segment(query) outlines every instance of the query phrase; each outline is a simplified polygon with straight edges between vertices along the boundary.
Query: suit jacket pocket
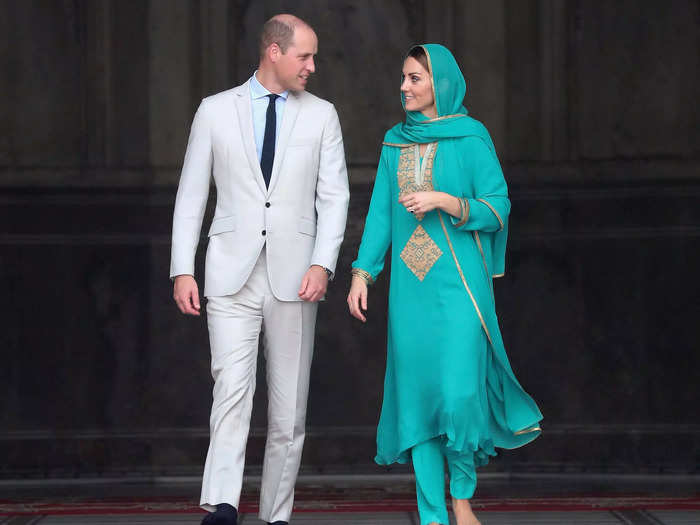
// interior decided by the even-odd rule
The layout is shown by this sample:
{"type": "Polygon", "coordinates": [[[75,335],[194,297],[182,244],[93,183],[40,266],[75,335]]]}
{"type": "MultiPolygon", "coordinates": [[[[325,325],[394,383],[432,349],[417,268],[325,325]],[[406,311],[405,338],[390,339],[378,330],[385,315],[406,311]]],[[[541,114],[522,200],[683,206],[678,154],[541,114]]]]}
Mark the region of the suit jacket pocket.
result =
{"type": "Polygon", "coordinates": [[[235,231],[236,227],[235,215],[230,215],[232,216],[227,216],[216,218],[213,220],[210,228],[208,234],[209,237],[220,233],[235,231]]]}
{"type": "Polygon", "coordinates": [[[301,233],[312,236],[316,236],[316,221],[311,219],[303,218],[303,217],[299,219],[299,224],[298,231],[301,233]]]}

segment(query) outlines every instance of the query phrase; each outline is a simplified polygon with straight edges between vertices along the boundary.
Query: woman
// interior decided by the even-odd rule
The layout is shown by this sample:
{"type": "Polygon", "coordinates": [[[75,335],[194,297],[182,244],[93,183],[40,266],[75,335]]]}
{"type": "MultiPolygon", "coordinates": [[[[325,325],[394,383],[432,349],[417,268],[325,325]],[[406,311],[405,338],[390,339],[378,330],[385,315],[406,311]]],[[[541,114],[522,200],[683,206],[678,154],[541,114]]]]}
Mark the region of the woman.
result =
{"type": "Polygon", "coordinates": [[[407,119],[387,131],[357,260],[353,262],[353,276],[348,301],[351,314],[364,322],[367,308],[367,290],[383,268],[386,251],[392,245],[389,301],[388,348],[383,404],[378,429],[376,462],[383,465],[413,460],[421,524],[449,524],[444,493],[444,462],[448,463],[453,506],[459,525],[478,525],[469,503],[476,486],[475,468],[486,464],[495,447],[516,448],[539,436],[540,410],[517,382],[505,352],[497,320],[491,278],[503,275],[509,201],[506,186],[490,135],[482,124],[468,116],[462,104],[465,94],[465,80],[451,52],[441,45],[428,44],[412,48],[404,63],[401,96],[407,119]]]}

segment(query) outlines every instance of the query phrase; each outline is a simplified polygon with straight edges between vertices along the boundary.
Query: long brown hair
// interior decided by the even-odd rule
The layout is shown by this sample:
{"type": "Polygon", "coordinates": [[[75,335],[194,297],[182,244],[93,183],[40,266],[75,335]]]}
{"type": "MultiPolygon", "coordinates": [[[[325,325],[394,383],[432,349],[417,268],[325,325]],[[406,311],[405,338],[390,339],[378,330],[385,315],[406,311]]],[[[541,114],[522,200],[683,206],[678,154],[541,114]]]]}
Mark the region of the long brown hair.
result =
{"type": "Polygon", "coordinates": [[[424,49],[422,46],[415,46],[411,48],[407,56],[416,59],[423,67],[430,74],[429,62],[428,64],[428,58],[424,49]]]}

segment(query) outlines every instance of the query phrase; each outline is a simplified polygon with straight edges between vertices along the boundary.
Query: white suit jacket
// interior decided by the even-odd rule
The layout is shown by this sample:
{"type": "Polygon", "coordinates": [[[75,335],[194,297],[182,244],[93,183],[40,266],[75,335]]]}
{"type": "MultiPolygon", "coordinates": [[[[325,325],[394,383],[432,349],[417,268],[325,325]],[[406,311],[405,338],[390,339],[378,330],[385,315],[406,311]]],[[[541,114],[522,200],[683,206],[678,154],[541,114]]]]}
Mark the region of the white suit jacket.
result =
{"type": "Polygon", "coordinates": [[[247,83],[204,99],[197,110],[192,125],[174,209],[170,275],[194,274],[194,260],[212,177],[215,183],[217,199],[215,215],[208,233],[209,238],[205,267],[205,297],[236,294],[247,280],[265,244],[269,279],[276,298],[285,301],[297,301],[302,278],[310,265],[317,264],[334,271],[345,228],[349,196],[348,182],[340,124],[334,105],[307,92],[290,93],[285,105],[276,148],[269,189],[265,185],[257,157],[253,127],[250,90],[247,83]]]}

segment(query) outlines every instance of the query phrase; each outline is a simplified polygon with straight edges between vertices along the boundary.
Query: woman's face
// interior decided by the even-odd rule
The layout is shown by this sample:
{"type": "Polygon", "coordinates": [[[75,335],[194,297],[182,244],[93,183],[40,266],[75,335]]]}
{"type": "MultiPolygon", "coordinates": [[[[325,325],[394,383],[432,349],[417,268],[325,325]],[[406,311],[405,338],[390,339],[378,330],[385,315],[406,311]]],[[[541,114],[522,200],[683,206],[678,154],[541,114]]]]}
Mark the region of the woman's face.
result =
{"type": "Polygon", "coordinates": [[[435,118],[437,114],[432,88],[432,82],[431,77],[427,70],[421,65],[419,61],[412,57],[407,57],[403,65],[402,76],[401,91],[404,95],[405,101],[405,109],[408,111],[419,111],[429,118],[435,118]]]}

